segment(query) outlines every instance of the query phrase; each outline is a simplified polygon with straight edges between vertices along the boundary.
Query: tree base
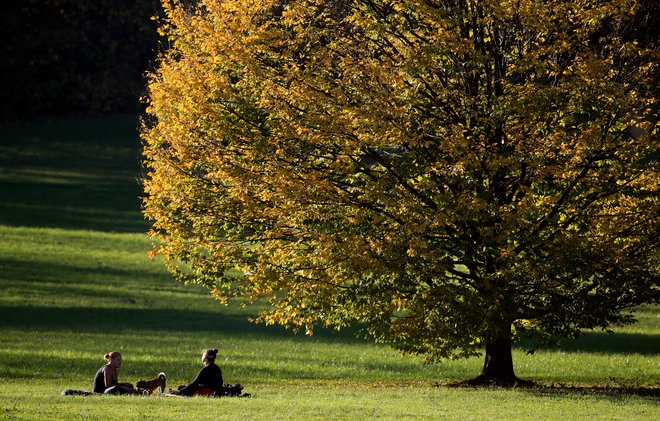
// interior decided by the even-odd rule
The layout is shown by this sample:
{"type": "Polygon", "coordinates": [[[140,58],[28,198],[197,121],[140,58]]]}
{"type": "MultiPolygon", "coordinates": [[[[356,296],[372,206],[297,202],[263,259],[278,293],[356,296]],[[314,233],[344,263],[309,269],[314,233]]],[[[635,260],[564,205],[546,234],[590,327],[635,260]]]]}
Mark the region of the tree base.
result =
{"type": "Polygon", "coordinates": [[[489,378],[483,374],[473,379],[455,383],[448,385],[451,387],[480,387],[484,386],[486,387],[490,386],[505,387],[536,387],[537,385],[535,382],[527,380],[523,380],[516,377],[496,378],[489,378]]]}

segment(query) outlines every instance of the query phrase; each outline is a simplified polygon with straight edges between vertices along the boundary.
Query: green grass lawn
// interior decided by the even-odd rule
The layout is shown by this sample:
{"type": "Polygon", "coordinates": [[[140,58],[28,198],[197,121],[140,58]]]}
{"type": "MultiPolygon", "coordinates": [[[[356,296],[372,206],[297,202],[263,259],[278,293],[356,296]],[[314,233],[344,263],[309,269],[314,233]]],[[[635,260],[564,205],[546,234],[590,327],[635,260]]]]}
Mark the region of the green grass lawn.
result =
{"type": "Polygon", "coordinates": [[[159,261],[146,258],[150,245],[139,209],[139,141],[135,133],[136,119],[130,116],[93,120],[0,127],[0,419],[492,419],[660,419],[660,310],[657,306],[638,309],[639,323],[608,334],[595,332],[557,348],[526,355],[523,348],[513,351],[517,375],[546,386],[532,389],[470,389],[446,387],[449,383],[477,376],[483,360],[477,358],[427,366],[419,357],[403,356],[394,351],[356,338],[351,331],[337,333],[321,331],[309,338],[276,327],[250,324],[247,320],[257,310],[234,303],[226,307],[214,302],[203,288],[173,282],[159,261]],[[228,399],[94,396],[90,397],[62,396],[58,393],[65,388],[90,389],[93,374],[103,363],[102,354],[115,349],[125,356],[119,380],[133,382],[166,371],[171,387],[184,383],[198,372],[200,351],[208,347],[220,348],[218,361],[227,382],[241,382],[252,399],[228,399]]]}

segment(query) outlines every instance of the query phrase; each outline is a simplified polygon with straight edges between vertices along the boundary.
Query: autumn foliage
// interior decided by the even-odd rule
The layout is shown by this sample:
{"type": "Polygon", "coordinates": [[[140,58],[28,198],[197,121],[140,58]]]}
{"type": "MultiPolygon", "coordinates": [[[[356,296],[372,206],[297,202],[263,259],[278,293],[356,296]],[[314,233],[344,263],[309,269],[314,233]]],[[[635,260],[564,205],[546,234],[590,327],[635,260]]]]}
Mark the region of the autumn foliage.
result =
{"type": "Polygon", "coordinates": [[[632,0],[436,0],[305,0],[205,0],[196,4],[165,2],[167,18],[160,27],[172,43],[149,80],[149,112],[144,121],[145,215],[153,220],[154,246],[180,280],[205,284],[220,301],[239,296],[271,303],[259,320],[312,332],[315,326],[342,327],[364,322],[368,334],[405,352],[426,355],[430,361],[474,355],[487,348],[482,379],[506,384],[514,381],[510,343],[527,336],[541,344],[579,334],[580,330],[631,322],[630,307],[658,300],[658,242],[657,45],[633,31],[643,6],[632,0]]]}

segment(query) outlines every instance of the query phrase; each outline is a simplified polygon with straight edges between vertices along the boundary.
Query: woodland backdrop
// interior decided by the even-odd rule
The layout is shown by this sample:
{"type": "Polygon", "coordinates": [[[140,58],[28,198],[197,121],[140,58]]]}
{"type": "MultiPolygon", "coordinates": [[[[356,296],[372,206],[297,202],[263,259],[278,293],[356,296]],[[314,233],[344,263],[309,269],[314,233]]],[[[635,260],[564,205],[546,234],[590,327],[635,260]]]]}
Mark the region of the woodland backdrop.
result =
{"type": "Polygon", "coordinates": [[[140,112],[139,99],[143,91],[144,81],[143,74],[150,67],[158,49],[156,23],[152,18],[160,12],[160,0],[26,0],[4,3],[0,16],[0,31],[3,41],[0,48],[0,121],[30,120],[67,115],[87,116],[104,114],[140,112]]]}

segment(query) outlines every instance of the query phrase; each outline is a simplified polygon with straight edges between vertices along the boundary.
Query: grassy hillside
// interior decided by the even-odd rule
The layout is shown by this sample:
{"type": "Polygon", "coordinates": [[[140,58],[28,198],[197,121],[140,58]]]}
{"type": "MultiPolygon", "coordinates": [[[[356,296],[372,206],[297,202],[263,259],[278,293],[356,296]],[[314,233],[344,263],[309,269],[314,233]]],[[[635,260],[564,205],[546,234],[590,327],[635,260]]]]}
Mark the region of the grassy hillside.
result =
{"type": "Polygon", "coordinates": [[[637,310],[640,324],[616,330],[615,334],[593,333],[557,348],[526,355],[521,348],[513,352],[518,376],[548,385],[531,390],[459,389],[442,386],[457,380],[474,377],[481,369],[480,357],[427,367],[420,358],[400,355],[390,349],[357,339],[351,332],[336,333],[321,331],[312,338],[246,321],[256,310],[236,302],[227,307],[216,304],[202,287],[174,283],[158,260],[148,260],[147,224],[139,213],[139,141],[135,133],[136,118],[118,117],[108,119],[3,127],[0,133],[0,385],[0,419],[236,419],[481,418],[552,419],[557,418],[660,419],[660,311],[657,306],[637,310]],[[60,397],[63,388],[90,389],[93,373],[103,364],[102,354],[115,349],[125,356],[119,380],[133,382],[166,371],[171,387],[184,383],[198,372],[200,351],[210,346],[221,349],[218,361],[227,382],[241,382],[254,399],[193,399],[125,397],[60,397]]]}

